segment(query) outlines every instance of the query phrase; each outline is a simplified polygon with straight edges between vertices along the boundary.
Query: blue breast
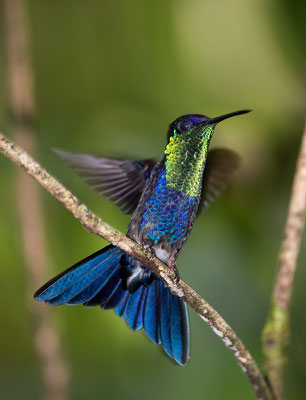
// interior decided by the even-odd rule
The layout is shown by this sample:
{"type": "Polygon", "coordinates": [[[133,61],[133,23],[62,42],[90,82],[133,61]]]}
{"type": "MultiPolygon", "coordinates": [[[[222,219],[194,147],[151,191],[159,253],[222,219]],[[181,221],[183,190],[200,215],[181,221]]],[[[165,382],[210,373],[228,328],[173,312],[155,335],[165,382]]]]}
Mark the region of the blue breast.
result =
{"type": "Polygon", "coordinates": [[[167,187],[166,173],[164,167],[161,167],[158,173],[157,181],[146,204],[145,202],[144,210],[141,221],[141,229],[145,230],[152,240],[156,243],[166,235],[171,239],[169,244],[173,244],[183,237],[186,231],[187,224],[190,213],[194,208],[198,199],[195,197],[191,197],[181,192],[179,192],[167,187]]]}

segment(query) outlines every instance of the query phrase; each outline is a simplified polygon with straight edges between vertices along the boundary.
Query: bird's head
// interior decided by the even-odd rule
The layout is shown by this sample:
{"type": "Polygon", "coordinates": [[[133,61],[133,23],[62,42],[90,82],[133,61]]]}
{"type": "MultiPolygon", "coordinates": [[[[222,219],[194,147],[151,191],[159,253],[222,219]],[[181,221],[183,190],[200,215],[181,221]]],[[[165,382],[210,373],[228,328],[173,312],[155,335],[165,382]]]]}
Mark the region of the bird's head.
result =
{"type": "Polygon", "coordinates": [[[190,114],[184,115],[178,118],[170,124],[168,131],[168,144],[172,138],[176,138],[180,142],[191,142],[191,139],[196,139],[203,143],[210,141],[213,135],[217,123],[234,116],[244,114],[249,112],[252,110],[240,110],[212,118],[206,116],[201,114],[190,114]]]}
{"type": "Polygon", "coordinates": [[[192,195],[198,194],[201,177],[204,167],[209,145],[216,126],[220,122],[231,117],[249,112],[251,110],[240,110],[213,118],[208,117],[200,114],[190,114],[179,117],[174,122],[170,124],[168,131],[168,139],[165,151],[166,176],[172,187],[176,189],[192,195]]]}

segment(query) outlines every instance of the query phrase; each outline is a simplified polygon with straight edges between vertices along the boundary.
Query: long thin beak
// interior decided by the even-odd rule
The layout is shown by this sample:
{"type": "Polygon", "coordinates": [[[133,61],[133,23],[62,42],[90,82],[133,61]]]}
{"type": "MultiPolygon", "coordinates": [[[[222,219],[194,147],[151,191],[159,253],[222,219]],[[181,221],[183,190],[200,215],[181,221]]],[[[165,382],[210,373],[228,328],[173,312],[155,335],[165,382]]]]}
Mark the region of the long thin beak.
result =
{"type": "Polygon", "coordinates": [[[241,110],[237,111],[226,114],[210,119],[205,123],[210,124],[215,124],[220,122],[228,118],[232,118],[231,117],[243,114],[248,113],[253,110],[241,110]]]}

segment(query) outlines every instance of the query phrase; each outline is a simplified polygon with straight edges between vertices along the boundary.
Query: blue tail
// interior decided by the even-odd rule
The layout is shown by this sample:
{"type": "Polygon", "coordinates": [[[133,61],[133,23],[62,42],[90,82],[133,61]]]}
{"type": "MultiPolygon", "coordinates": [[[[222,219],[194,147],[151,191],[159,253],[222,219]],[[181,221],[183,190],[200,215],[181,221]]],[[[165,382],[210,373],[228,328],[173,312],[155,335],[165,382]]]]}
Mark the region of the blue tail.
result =
{"type": "Polygon", "coordinates": [[[163,345],[164,351],[180,365],[185,365],[189,357],[189,326],[187,308],[185,302],[170,292],[159,279],[154,279],[149,286],[141,286],[133,293],[129,293],[121,283],[119,272],[121,266],[120,262],[124,252],[114,246],[109,245],[71,267],[45,284],[35,293],[34,298],[39,301],[43,301],[50,305],[67,304],[71,305],[82,304],[87,307],[100,305],[102,309],[114,309],[117,315],[125,318],[127,325],[134,331],[144,328],[146,334],[152,342],[163,345]]]}

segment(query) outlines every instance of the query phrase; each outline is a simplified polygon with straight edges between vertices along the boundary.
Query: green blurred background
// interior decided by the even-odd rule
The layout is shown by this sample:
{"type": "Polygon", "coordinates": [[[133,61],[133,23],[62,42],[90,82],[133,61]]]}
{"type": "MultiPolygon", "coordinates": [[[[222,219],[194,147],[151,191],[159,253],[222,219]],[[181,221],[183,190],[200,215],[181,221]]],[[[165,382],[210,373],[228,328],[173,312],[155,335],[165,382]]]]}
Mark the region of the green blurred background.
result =
{"type": "MultiPolygon", "coordinates": [[[[28,0],[38,116],[36,122],[38,159],[96,213],[121,231],[125,231],[129,219],[112,204],[93,191],[51,152],[51,147],[99,154],[110,157],[161,158],[168,124],[182,113],[203,113],[214,116],[242,108],[253,108],[253,113],[226,121],[217,128],[211,147],[228,146],[243,156],[242,168],[228,191],[199,218],[178,262],[182,278],[208,300],[230,324],[244,341],[258,362],[262,361],[260,337],[267,311],[294,170],[305,117],[305,1],[199,0],[125,0],[54,1],[28,0]]],[[[249,384],[230,353],[196,314],[191,309],[191,360],[184,369],[173,364],[158,346],[151,344],[142,331],[133,334],[112,311],[63,306],[51,308],[62,335],[64,351],[70,366],[70,399],[98,398],[153,399],[254,399],[249,384]]],[[[0,252],[1,256],[0,313],[0,399],[41,399],[41,384],[32,341],[32,327],[25,292],[25,276],[19,222],[15,212],[15,169],[7,159],[0,157],[0,252]]],[[[41,189],[49,264],[49,277],[104,246],[106,242],[86,232],[60,204],[41,189]]],[[[302,245],[292,303],[292,334],[286,385],[287,399],[304,399],[306,395],[306,318],[305,314],[306,248],[304,240],[302,245]]],[[[11,135],[7,106],[4,36],[0,34],[0,130],[11,135]]]]}

